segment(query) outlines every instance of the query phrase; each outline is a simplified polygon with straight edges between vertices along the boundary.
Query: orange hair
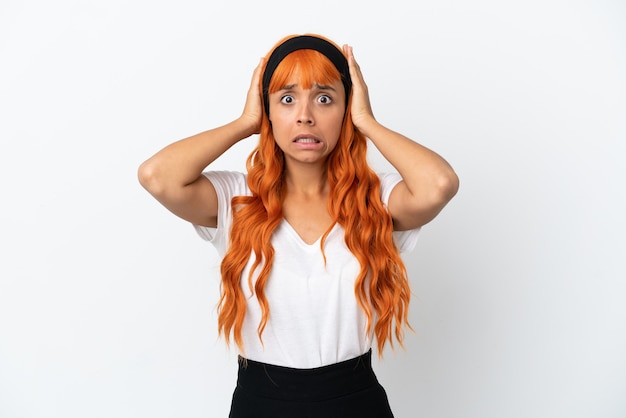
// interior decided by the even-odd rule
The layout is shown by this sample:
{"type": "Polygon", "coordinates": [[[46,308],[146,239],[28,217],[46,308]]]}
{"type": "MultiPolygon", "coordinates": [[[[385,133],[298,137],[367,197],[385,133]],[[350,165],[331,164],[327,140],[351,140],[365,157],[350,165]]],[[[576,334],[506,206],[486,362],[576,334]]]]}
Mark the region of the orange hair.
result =
{"type": "MultiPolygon", "coordinates": [[[[346,245],[359,261],[361,268],[355,284],[355,295],[360,306],[367,316],[367,331],[371,331],[373,323],[380,356],[387,341],[393,346],[393,335],[402,345],[404,324],[408,326],[408,309],[410,290],[405,266],[392,239],[393,226],[391,217],[380,200],[380,179],[367,163],[366,157],[367,145],[365,137],[353,127],[350,110],[351,98],[346,98],[348,102],[338,143],[327,159],[327,174],[330,190],[328,210],[334,221],[322,237],[320,246],[323,253],[325,240],[336,222],[344,228],[346,245]]],[[[242,328],[246,310],[246,302],[241,285],[242,273],[253,252],[255,257],[247,280],[250,290],[254,292],[262,311],[262,317],[257,329],[260,339],[269,317],[270,309],[264,290],[275,254],[270,239],[283,217],[282,206],[284,199],[284,156],[274,139],[268,116],[263,116],[259,144],[247,159],[248,181],[252,196],[237,196],[232,199],[233,217],[229,248],[221,264],[222,283],[218,311],[218,327],[220,335],[225,335],[229,343],[231,335],[239,348],[243,351],[242,328]],[[256,281],[252,278],[254,273],[258,274],[256,281]]],[[[340,74],[331,62],[322,54],[316,51],[305,49],[290,54],[277,66],[269,86],[269,92],[273,93],[282,87],[290,77],[294,70],[298,71],[303,88],[309,88],[314,84],[329,84],[340,79],[340,74]]]]}

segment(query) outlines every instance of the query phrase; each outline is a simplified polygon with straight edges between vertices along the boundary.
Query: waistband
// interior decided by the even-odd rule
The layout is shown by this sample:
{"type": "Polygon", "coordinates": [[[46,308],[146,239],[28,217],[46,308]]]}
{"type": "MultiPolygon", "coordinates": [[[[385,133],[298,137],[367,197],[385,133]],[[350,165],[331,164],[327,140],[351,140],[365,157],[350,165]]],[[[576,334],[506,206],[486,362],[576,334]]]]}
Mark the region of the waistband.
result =
{"type": "Polygon", "coordinates": [[[358,357],[330,365],[309,369],[301,369],[278,366],[240,358],[237,385],[239,389],[255,395],[275,399],[301,401],[323,400],[346,395],[360,391],[379,384],[371,366],[371,349],[368,352],[358,357]]]}

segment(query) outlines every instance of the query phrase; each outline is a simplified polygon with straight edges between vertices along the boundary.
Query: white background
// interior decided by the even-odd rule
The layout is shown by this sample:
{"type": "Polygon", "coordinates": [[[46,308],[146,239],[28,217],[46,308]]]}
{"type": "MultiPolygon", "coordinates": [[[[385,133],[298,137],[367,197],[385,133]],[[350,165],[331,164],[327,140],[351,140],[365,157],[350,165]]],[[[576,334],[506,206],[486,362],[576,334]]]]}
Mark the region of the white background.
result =
{"type": "MultiPolygon", "coordinates": [[[[461,179],[461,191],[437,219],[425,228],[415,251],[406,255],[414,292],[411,320],[416,332],[407,336],[406,350],[389,351],[375,366],[398,418],[626,417],[626,185],[626,5],[619,1],[397,1],[158,1],[0,1],[0,258],[0,418],[168,417],[226,417],[237,370],[235,357],[216,336],[217,262],[213,249],[194,234],[192,227],[169,213],[141,188],[136,179],[137,165],[169,142],[230,121],[240,114],[253,68],[274,43],[287,34],[313,32],[352,44],[369,86],[375,114],[381,122],[439,152],[454,166],[461,179]]],[[[216,163],[215,168],[241,169],[255,139],[240,144],[216,163]]],[[[378,170],[387,167],[372,148],[371,161],[378,170]]]]}

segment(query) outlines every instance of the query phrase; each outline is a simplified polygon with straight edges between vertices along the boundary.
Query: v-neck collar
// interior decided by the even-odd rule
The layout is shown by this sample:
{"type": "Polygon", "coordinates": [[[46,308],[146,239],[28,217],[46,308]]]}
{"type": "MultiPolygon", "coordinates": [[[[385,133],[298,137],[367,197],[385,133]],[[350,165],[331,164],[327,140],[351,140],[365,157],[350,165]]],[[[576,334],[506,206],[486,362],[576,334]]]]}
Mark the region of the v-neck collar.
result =
{"type": "MultiPolygon", "coordinates": [[[[283,218],[281,223],[292,238],[295,241],[301,246],[308,249],[314,249],[319,247],[322,238],[324,234],[323,232],[314,242],[310,244],[304,241],[295,229],[287,220],[283,218]]],[[[338,225],[336,222],[331,229],[329,234],[334,232],[338,225]]]]}

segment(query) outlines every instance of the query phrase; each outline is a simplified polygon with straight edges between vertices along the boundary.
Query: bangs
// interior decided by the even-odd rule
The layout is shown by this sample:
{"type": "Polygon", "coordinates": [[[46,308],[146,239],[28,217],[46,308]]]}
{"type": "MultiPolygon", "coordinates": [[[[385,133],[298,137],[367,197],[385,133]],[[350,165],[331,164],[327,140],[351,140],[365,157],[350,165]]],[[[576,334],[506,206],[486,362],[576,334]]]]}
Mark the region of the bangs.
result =
{"type": "Polygon", "coordinates": [[[341,81],[341,77],[339,72],[329,59],[319,52],[311,49],[301,49],[293,52],[286,56],[276,69],[269,84],[269,94],[273,93],[285,86],[294,75],[298,76],[298,84],[305,89],[310,89],[314,84],[323,85],[329,85],[337,81],[341,81]]]}

